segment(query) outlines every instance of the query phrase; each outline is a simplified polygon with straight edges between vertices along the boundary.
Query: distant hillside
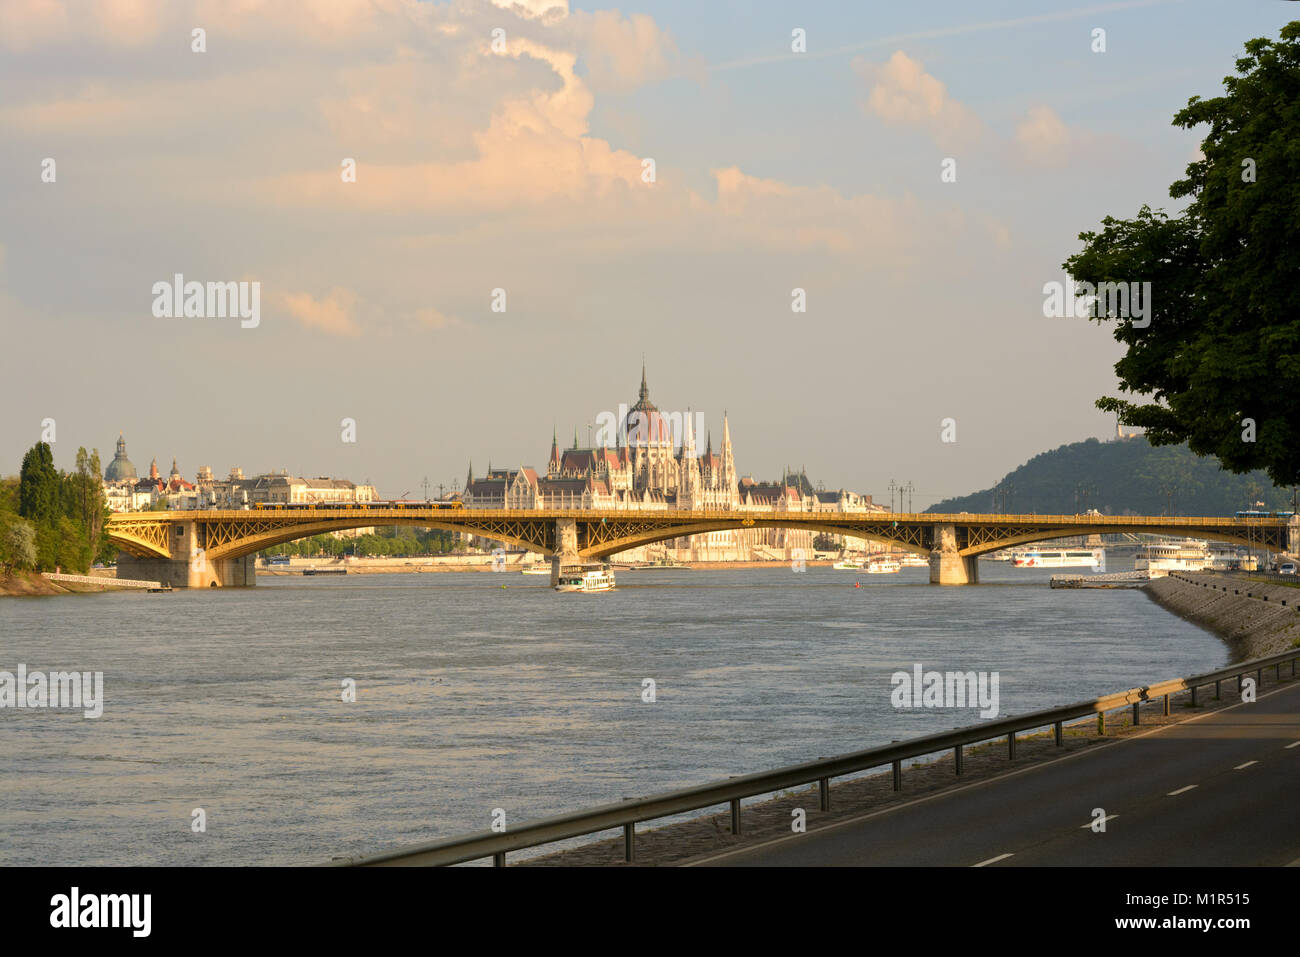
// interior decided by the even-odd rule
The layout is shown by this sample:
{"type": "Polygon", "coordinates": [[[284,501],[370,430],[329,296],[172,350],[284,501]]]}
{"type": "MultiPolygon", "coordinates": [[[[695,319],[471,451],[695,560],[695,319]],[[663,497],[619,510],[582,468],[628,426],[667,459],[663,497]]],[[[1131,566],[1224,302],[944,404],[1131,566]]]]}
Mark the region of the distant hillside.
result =
{"type": "Polygon", "coordinates": [[[1269,509],[1291,508],[1291,491],[1274,487],[1262,471],[1237,475],[1222,470],[1214,458],[1196,456],[1184,446],[1152,447],[1143,437],[1103,442],[1093,439],[1066,445],[1038,455],[1003,478],[996,487],[931,505],[929,512],[990,512],[1071,514],[1094,507],[1105,514],[1163,514],[1171,512],[1183,515],[1229,515],[1262,500],[1269,509]]]}

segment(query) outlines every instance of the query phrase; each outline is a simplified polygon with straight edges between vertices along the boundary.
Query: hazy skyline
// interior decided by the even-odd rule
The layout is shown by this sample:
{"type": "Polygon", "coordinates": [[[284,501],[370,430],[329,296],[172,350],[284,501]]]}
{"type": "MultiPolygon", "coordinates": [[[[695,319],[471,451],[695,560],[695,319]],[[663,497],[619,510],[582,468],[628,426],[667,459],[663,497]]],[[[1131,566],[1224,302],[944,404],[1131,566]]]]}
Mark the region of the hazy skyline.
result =
{"type": "Polygon", "coordinates": [[[1275,35],[1295,12],[1289,3],[1152,2],[893,6],[654,2],[631,5],[497,2],[120,0],[95,4],[10,0],[0,17],[0,300],[8,413],[0,423],[0,472],[12,475],[48,417],[57,422],[56,464],[70,469],[77,446],[97,447],[106,465],[120,430],[141,475],[153,456],[192,479],[199,466],[370,479],[386,497],[463,479],[466,466],[544,466],[554,426],[563,445],[636,395],[644,355],[651,397],[662,410],[700,410],[717,443],[727,410],[739,471],[765,480],[806,465],[810,479],[887,498],[890,479],[915,483],[914,507],[985,487],[1038,452],[1115,429],[1093,400],[1115,390],[1110,329],[1079,319],[1044,319],[1042,288],[1104,215],[1131,216],[1143,204],[1179,210],[1166,191],[1196,153],[1199,137],[1169,124],[1190,96],[1216,97],[1248,38],[1275,35]],[[260,282],[260,321],[154,317],[152,288],[179,273],[196,282],[260,282]],[[940,442],[941,420],[956,419],[956,443],[940,442]],[[355,419],[357,443],[341,442],[342,419],[355,419]],[[806,290],[807,313],[790,311],[794,288],[806,290]],[[943,159],[956,159],[956,182],[940,182],[943,159]],[[806,31],[806,53],[791,51],[794,29],[806,31]],[[1106,52],[1092,52],[1094,28],[1105,29],[1106,52]],[[340,177],[343,160],[356,160],[356,182],[340,177]],[[205,52],[192,52],[194,27],[205,30],[205,52]],[[496,289],[506,290],[506,312],[491,311],[496,289]],[[46,158],[55,160],[55,182],[41,181],[46,158]]]}

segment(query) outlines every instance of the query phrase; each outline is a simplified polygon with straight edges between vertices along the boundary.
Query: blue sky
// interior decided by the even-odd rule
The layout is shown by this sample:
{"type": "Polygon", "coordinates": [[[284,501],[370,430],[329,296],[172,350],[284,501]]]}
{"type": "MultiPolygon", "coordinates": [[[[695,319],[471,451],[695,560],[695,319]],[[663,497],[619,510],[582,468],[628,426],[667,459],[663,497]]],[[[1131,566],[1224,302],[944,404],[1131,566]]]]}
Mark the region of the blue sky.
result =
{"type": "Polygon", "coordinates": [[[765,479],[804,464],[814,480],[886,497],[890,479],[915,483],[917,505],[987,486],[1034,453],[1114,428],[1091,403],[1113,389],[1117,348],[1106,330],[1081,320],[1044,319],[1041,288],[1104,215],[1131,216],[1143,202],[1175,209],[1166,191],[1195,153],[1199,137],[1169,124],[1191,95],[1216,96],[1247,38],[1276,35],[1295,7],[1281,2],[815,4],[662,2],[628,5],[387,0],[12,2],[0,14],[0,316],[7,345],[0,366],[11,397],[0,440],[11,473],[47,417],[57,421],[56,461],[69,467],[79,444],[109,453],[120,429],[138,466],[175,457],[189,478],[200,465],[370,478],[388,496],[463,477],[466,464],[543,464],[554,424],[563,438],[635,396],[643,354],[660,407],[701,410],[715,435],[729,412],[740,471],[765,479]],[[263,313],[255,330],[229,321],[154,317],[151,285],[180,271],[193,281],[260,281],[263,313]],[[358,442],[341,443],[341,418],[356,418],[358,442]],[[957,419],[957,443],[940,443],[940,421],[957,419]],[[340,182],[341,158],[357,159],[357,182],[340,182]],[[793,28],[806,30],[807,53],[789,52],[793,28]],[[792,288],[806,289],[808,312],[791,312],[792,288]],[[940,182],[942,159],[956,159],[957,182],[940,182]],[[508,290],[507,312],[490,311],[494,288],[508,290]],[[44,158],[57,160],[57,182],[40,181],[44,158]],[[194,26],[207,30],[204,53],[190,50],[194,26]],[[1105,53],[1090,50],[1095,27],[1106,29],[1105,53]],[[656,183],[640,180],[645,157],[656,161],[656,183]],[[505,49],[491,50],[492,29],[505,30],[505,49]]]}

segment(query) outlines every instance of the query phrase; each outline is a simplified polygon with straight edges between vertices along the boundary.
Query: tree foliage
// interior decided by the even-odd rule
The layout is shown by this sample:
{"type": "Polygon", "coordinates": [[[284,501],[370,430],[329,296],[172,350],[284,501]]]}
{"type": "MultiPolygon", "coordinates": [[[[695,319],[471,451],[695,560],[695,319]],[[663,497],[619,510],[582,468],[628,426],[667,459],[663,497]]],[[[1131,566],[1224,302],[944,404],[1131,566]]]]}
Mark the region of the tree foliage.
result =
{"type": "Polygon", "coordinates": [[[0,491],[0,549],[12,547],[24,562],[13,561],[13,567],[33,567],[48,571],[58,567],[73,571],[86,571],[97,556],[109,551],[101,535],[107,514],[97,449],[88,454],[84,448],[78,449],[75,472],[67,473],[55,469],[51,447],[42,441],[31,448],[24,456],[16,491],[9,482],[0,491]],[[33,531],[31,560],[19,539],[26,541],[25,525],[33,531]]]}
{"type": "Polygon", "coordinates": [[[1224,79],[1225,95],[1205,100],[1193,96],[1172,122],[1183,129],[1207,126],[1201,158],[1186,166],[1186,177],[1170,186],[1172,198],[1191,197],[1185,210],[1176,218],[1144,206],[1132,220],[1104,217],[1100,231],[1080,233],[1085,248],[1064,263],[1066,271],[1079,282],[1152,282],[1150,326],[1136,327],[1132,319],[1104,312],[1096,319],[1115,323],[1114,335],[1128,350],[1116,365],[1120,390],[1142,400],[1105,396],[1097,407],[1118,413],[1123,423],[1143,427],[1153,445],[1186,444],[1196,454],[1213,456],[1235,473],[1264,469],[1276,485],[1300,484],[1300,223],[1300,35],[1299,20],[1283,27],[1278,41],[1255,39],[1245,43],[1246,55],[1236,61],[1237,75],[1224,79]]]}

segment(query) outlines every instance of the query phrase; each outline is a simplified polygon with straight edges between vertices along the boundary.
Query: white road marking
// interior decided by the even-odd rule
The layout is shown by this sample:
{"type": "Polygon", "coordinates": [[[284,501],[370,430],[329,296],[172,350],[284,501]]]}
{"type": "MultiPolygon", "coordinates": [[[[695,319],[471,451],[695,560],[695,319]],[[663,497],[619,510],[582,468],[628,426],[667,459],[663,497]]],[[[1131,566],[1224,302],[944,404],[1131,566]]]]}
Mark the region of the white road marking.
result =
{"type": "Polygon", "coordinates": [[[989,859],[971,866],[975,867],[982,867],[1004,860],[1014,855],[1011,853],[1005,853],[989,859]]]}
{"type": "Polygon", "coordinates": [[[1257,763],[1257,760],[1251,760],[1235,767],[1234,770],[1240,770],[1248,767],[1257,763]]]}
{"type": "Polygon", "coordinates": [[[1093,828],[1095,824],[1099,823],[1103,824],[1115,819],[1120,815],[1116,814],[1110,814],[1097,821],[1091,821],[1088,823],[1081,826],[1081,829],[1086,829],[1093,828]]]}
{"type": "Polygon", "coordinates": [[[1199,786],[1195,785],[1189,785],[1174,791],[1168,792],[1167,796],[1175,796],[1187,792],[1199,786]]]}

